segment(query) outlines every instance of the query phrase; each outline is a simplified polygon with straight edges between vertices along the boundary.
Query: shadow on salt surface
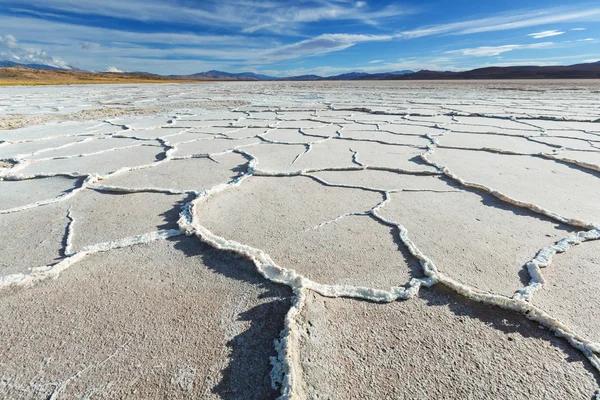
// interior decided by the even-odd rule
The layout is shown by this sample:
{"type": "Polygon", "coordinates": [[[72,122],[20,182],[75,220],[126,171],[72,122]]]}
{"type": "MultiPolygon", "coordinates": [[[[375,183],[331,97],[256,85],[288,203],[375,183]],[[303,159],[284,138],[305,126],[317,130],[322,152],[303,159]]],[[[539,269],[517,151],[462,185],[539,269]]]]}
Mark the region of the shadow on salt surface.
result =
{"type": "Polygon", "coordinates": [[[466,181],[481,184],[498,191],[514,199],[530,203],[569,218],[576,218],[592,222],[600,220],[600,210],[597,205],[598,190],[597,186],[600,173],[561,161],[550,160],[531,156],[507,155],[474,151],[437,148],[430,160],[446,167],[455,174],[466,181]],[[550,185],[558,186],[562,190],[549,190],[550,185]]]}
{"type": "Polygon", "coordinates": [[[159,215],[163,218],[165,224],[157,225],[157,229],[161,230],[178,229],[177,221],[178,221],[183,207],[190,202],[195,198],[195,194],[190,194],[174,203],[173,208],[167,210],[159,215]]]}
{"type": "Polygon", "coordinates": [[[535,294],[532,303],[557,318],[562,322],[566,324],[579,334],[594,342],[600,342],[600,295],[600,240],[581,244],[572,248],[565,253],[559,254],[550,265],[542,270],[546,281],[544,289],[535,294]]]}
{"type": "MultiPolygon", "coordinates": [[[[590,362],[577,351],[570,346],[565,339],[556,336],[541,326],[537,326],[520,315],[514,315],[507,311],[481,304],[457,295],[443,286],[436,286],[434,293],[438,292],[442,296],[431,295],[426,288],[421,296],[426,301],[428,306],[437,307],[446,307],[453,313],[458,316],[480,321],[489,326],[507,335],[507,340],[511,342],[518,340],[519,337],[532,339],[546,342],[558,351],[562,352],[565,356],[564,361],[573,364],[579,364],[595,381],[600,388],[600,375],[590,362]]],[[[590,392],[590,398],[595,398],[590,392]]]]}
{"type": "Polygon", "coordinates": [[[0,345],[2,349],[0,398],[21,399],[72,399],[89,398],[182,399],[199,398],[271,399],[279,395],[270,387],[270,357],[276,355],[273,340],[279,337],[291,295],[288,288],[262,280],[249,262],[205,246],[196,237],[181,237],[92,255],[66,271],[59,280],[48,280],[32,287],[0,292],[0,345]]]}
{"type": "Polygon", "coordinates": [[[486,325],[507,334],[507,340],[512,342],[516,339],[511,334],[544,341],[565,354],[565,361],[572,363],[580,363],[583,368],[593,376],[599,387],[600,385],[600,374],[581,353],[571,347],[565,339],[556,336],[541,326],[529,321],[523,316],[491,306],[481,304],[463,297],[438,284],[433,290],[425,288],[420,297],[426,300],[427,305],[433,307],[447,307],[454,315],[480,321],[486,325]]]}
{"type": "MultiPolygon", "coordinates": [[[[463,191],[475,194],[481,197],[481,204],[498,209],[511,212],[512,214],[516,216],[533,218],[554,225],[555,230],[564,232],[562,236],[566,237],[573,233],[582,230],[565,224],[559,223],[552,219],[541,214],[535,213],[529,210],[509,204],[499,200],[492,196],[472,188],[464,187],[459,187],[463,191]]],[[[519,271],[518,275],[523,285],[529,284],[531,277],[525,264],[519,271]]],[[[450,185],[455,185],[456,183],[445,177],[440,178],[446,181],[450,185]]],[[[532,259],[535,255],[537,254],[532,254],[532,259]]],[[[555,239],[559,239],[557,236],[555,239]]]]}
{"type": "Polygon", "coordinates": [[[178,229],[177,222],[181,208],[184,204],[192,199],[191,195],[176,195],[157,193],[117,193],[91,189],[87,189],[71,200],[71,207],[75,221],[73,243],[74,249],[78,251],[93,244],[112,241],[131,236],[138,235],[162,229],[178,229]]]}
{"type": "Polygon", "coordinates": [[[0,263],[0,275],[4,276],[12,274],[25,272],[30,268],[53,264],[61,260],[64,256],[63,251],[65,227],[67,223],[67,206],[64,202],[30,209],[15,213],[0,215],[0,252],[1,256],[0,263]]]}
{"type": "Polygon", "coordinates": [[[553,159],[554,162],[558,163],[574,170],[588,174],[596,178],[600,179],[600,171],[590,169],[573,163],[568,161],[570,155],[575,154],[581,154],[589,156],[587,160],[581,160],[576,158],[576,161],[584,161],[593,162],[600,166],[600,152],[592,151],[594,152],[563,151],[557,155],[558,159],[553,159]],[[560,159],[562,158],[566,160],[560,159]]]}
{"type": "Polygon", "coordinates": [[[347,299],[332,299],[309,293],[301,317],[303,322],[300,328],[300,355],[303,367],[302,376],[307,398],[345,399],[350,398],[390,398],[399,399],[432,398],[456,399],[473,398],[549,399],[553,398],[584,399],[590,398],[600,382],[598,374],[584,357],[564,341],[520,315],[467,300],[440,286],[429,289],[423,288],[418,297],[412,300],[381,304],[347,299]]]}
{"type": "Polygon", "coordinates": [[[222,372],[222,378],[211,391],[222,399],[272,399],[280,395],[271,388],[270,369],[270,357],[277,356],[273,343],[279,336],[284,327],[285,316],[291,305],[292,291],[286,286],[273,283],[260,276],[252,263],[234,254],[215,249],[194,238],[195,246],[190,245],[191,239],[172,238],[167,240],[176,242],[174,248],[181,251],[188,257],[200,257],[202,262],[208,269],[226,277],[248,283],[262,290],[259,299],[273,299],[237,314],[236,321],[244,321],[250,324],[248,328],[231,339],[227,344],[231,352],[228,365],[222,372]]]}
{"type": "Polygon", "coordinates": [[[443,178],[448,184],[449,193],[437,192],[402,192],[392,194],[390,202],[378,212],[387,219],[400,222],[407,228],[410,239],[436,264],[440,271],[459,281],[489,292],[512,296],[515,291],[528,284],[530,277],[524,265],[536,256],[541,248],[550,245],[567,236],[576,229],[531,212],[502,202],[490,195],[471,189],[456,191],[453,183],[443,178]]]}

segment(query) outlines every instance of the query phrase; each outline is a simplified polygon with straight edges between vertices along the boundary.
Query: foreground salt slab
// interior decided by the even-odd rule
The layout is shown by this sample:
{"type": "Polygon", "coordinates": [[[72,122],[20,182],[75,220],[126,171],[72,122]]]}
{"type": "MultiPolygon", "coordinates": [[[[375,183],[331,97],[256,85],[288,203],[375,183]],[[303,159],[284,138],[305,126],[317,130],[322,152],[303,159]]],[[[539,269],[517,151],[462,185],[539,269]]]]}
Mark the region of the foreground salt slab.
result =
{"type": "Polygon", "coordinates": [[[141,145],[137,147],[106,151],[101,153],[96,153],[80,157],[76,157],[65,159],[49,159],[44,161],[34,162],[25,165],[18,171],[25,174],[56,173],[93,173],[104,175],[114,172],[122,168],[131,168],[140,165],[150,164],[163,158],[164,151],[162,147],[151,145],[141,145]]]}
{"type": "MultiPolygon", "coordinates": [[[[295,171],[307,168],[307,163],[300,162],[305,155],[308,149],[305,145],[300,145],[275,144],[271,143],[260,143],[260,144],[244,148],[244,152],[248,153],[258,160],[258,168],[269,171],[295,171]],[[265,156],[270,154],[273,156],[265,156]]],[[[340,155],[330,153],[329,164],[336,166],[351,166],[352,164],[350,151],[347,149],[340,155]]],[[[313,162],[309,165],[315,165],[313,162]]]]}
{"type": "Polygon", "coordinates": [[[70,209],[74,220],[72,227],[73,236],[71,240],[74,252],[95,244],[114,241],[128,237],[161,230],[177,229],[177,221],[181,207],[189,196],[158,193],[118,193],[87,189],[73,201],[70,209]]]}
{"type": "Polygon", "coordinates": [[[80,179],[61,176],[13,181],[8,180],[0,181],[0,213],[7,212],[12,209],[26,207],[40,202],[49,201],[68,194],[81,185],[82,180],[80,179]]]}
{"type": "Polygon", "coordinates": [[[557,257],[552,265],[544,269],[544,274],[548,282],[544,290],[539,291],[534,298],[534,303],[576,329],[591,340],[600,343],[600,312],[598,308],[600,300],[600,242],[590,242],[575,247],[568,252],[557,257]]]}
{"type": "Polygon", "coordinates": [[[385,219],[401,222],[408,230],[410,236],[420,249],[432,259],[440,271],[459,281],[483,290],[510,296],[528,282],[529,277],[524,265],[534,258],[540,249],[553,244],[564,237],[569,236],[573,230],[566,226],[547,219],[543,219],[533,213],[508,206],[489,195],[472,191],[458,190],[449,184],[445,191],[414,191],[391,194],[391,201],[379,212],[385,219]]]}
{"type": "Polygon", "coordinates": [[[35,140],[50,138],[57,138],[69,136],[72,137],[94,134],[110,133],[121,130],[123,128],[100,121],[68,121],[64,122],[52,123],[41,125],[36,125],[14,130],[4,130],[0,131],[0,140],[5,141],[12,141],[35,140]]]}
{"type": "MultiPolygon", "coordinates": [[[[582,166],[588,169],[600,171],[600,151],[563,151],[556,155],[556,158],[563,160],[571,164],[583,165],[582,166]]],[[[597,148],[597,150],[600,150],[600,144],[597,148]]]]}
{"type": "Polygon", "coordinates": [[[309,177],[258,177],[250,179],[237,189],[219,193],[197,207],[196,212],[200,223],[219,236],[265,250],[282,267],[292,269],[314,281],[326,284],[345,284],[362,287],[374,287],[386,289],[407,283],[413,276],[420,275],[419,267],[398,242],[395,230],[380,224],[367,213],[382,200],[381,194],[362,190],[324,186],[309,177]]]}
{"type": "Polygon", "coordinates": [[[342,131],[342,137],[350,139],[361,139],[367,141],[372,141],[376,142],[389,143],[411,147],[423,147],[429,144],[429,140],[425,138],[414,135],[399,135],[385,131],[375,130],[352,130],[346,129],[342,131]]]}
{"type": "Polygon", "coordinates": [[[497,150],[507,152],[531,154],[546,153],[550,153],[557,148],[546,144],[527,139],[522,137],[505,135],[498,135],[482,133],[478,134],[464,133],[459,133],[453,132],[439,139],[441,147],[451,147],[469,149],[480,149],[484,148],[492,150],[497,150]]]}
{"type": "Polygon", "coordinates": [[[424,291],[419,298],[406,302],[398,302],[382,305],[344,299],[327,299],[315,294],[308,295],[300,318],[302,325],[299,350],[302,363],[303,391],[307,398],[348,399],[359,394],[360,398],[446,398],[451,399],[496,397],[521,399],[534,398],[554,398],[585,399],[591,396],[598,384],[587,360],[563,342],[524,318],[495,309],[490,309],[455,297],[444,291],[424,291]]]}
{"type": "Polygon", "coordinates": [[[0,158],[12,158],[16,159],[25,158],[31,158],[32,156],[50,152],[54,149],[68,147],[73,145],[91,139],[88,137],[60,137],[58,138],[53,138],[31,141],[16,142],[14,143],[6,142],[0,145],[0,158]]]}
{"type": "Polygon", "coordinates": [[[404,170],[415,172],[426,171],[436,171],[432,166],[424,165],[419,156],[425,150],[416,148],[400,146],[388,145],[370,142],[357,142],[349,144],[349,148],[357,153],[356,159],[363,164],[376,166],[380,167],[404,170]]]}
{"type": "Polygon", "coordinates": [[[210,158],[195,158],[183,159],[155,165],[147,169],[137,169],[110,176],[100,182],[101,185],[123,187],[132,189],[139,188],[158,188],[188,191],[199,191],[208,189],[222,182],[226,182],[235,178],[249,161],[240,154],[228,153],[210,158]]]}
{"type": "Polygon", "coordinates": [[[187,143],[175,152],[176,156],[188,156],[196,154],[217,154],[233,150],[233,149],[259,143],[261,141],[256,138],[232,140],[228,139],[215,138],[208,140],[200,140],[187,143]]]}
{"type": "MultiPolygon", "coordinates": [[[[38,161],[46,159],[61,158],[78,157],[83,155],[99,153],[116,149],[123,149],[133,147],[137,147],[140,143],[134,140],[123,138],[115,138],[111,137],[101,138],[88,138],[88,140],[81,141],[72,145],[58,149],[49,151],[30,157],[25,157],[25,159],[38,161]]],[[[160,143],[154,142],[155,146],[160,143]]]]}
{"type": "Polygon", "coordinates": [[[515,199],[532,203],[569,218],[576,218],[595,223],[600,223],[600,209],[597,205],[598,187],[598,173],[594,171],[581,169],[576,166],[558,163],[554,161],[528,156],[518,156],[450,149],[437,149],[431,160],[447,168],[463,179],[467,181],[481,184],[499,191],[515,199]],[[547,191],[548,185],[559,185],[561,189],[554,191],[547,191]]]}
{"type": "Polygon", "coordinates": [[[444,192],[457,190],[457,188],[435,175],[414,175],[407,173],[401,173],[392,171],[376,170],[361,170],[357,171],[327,171],[310,173],[328,183],[335,185],[358,186],[383,191],[439,191],[444,192]]]}
{"type": "Polygon", "coordinates": [[[0,397],[14,399],[55,398],[167,398],[176,399],[199,398],[275,398],[269,379],[270,366],[269,357],[275,355],[272,341],[278,337],[288,305],[286,289],[261,280],[248,263],[208,249],[192,237],[150,244],[90,256],[55,281],[48,281],[33,288],[0,292],[0,344],[2,348],[0,397]]]}
{"type": "Polygon", "coordinates": [[[0,277],[24,272],[31,268],[54,264],[64,257],[64,246],[67,226],[69,222],[68,215],[68,205],[64,203],[59,203],[28,209],[20,212],[0,215],[0,230],[2,237],[0,241],[0,277]]]}

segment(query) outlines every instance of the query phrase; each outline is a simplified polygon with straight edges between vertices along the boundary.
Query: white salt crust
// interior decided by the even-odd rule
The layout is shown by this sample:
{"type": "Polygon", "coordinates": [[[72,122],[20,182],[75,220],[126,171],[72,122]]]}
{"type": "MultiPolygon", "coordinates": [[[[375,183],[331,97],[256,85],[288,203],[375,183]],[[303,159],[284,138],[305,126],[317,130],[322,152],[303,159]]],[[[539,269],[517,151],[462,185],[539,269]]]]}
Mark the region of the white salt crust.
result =
{"type": "MultiPolygon", "coordinates": [[[[217,249],[233,252],[250,260],[265,279],[288,286],[294,291],[295,299],[285,318],[283,331],[274,345],[278,355],[271,359],[273,387],[280,390],[281,399],[306,398],[301,385],[302,374],[299,353],[299,314],[304,306],[307,290],[328,297],[346,297],[382,302],[410,299],[418,295],[420,288],[440,284],[469,299],[519,313],[549,329],[582,352],[596,370],[600,372],[600,344],[590,341],[530,302],[534,296],[546,283],[542,269],[551,267],[553,257],[587,241],[600,239],[600,226],[515,199],[481,183],[466,181],[445,166],[430,160],[437,148],[455,148],[444,144],[444,137],[453,135],[453,125],[457,125],[457,131],[492,137],[509,136],[548,146],[548,152],[531,152],[495,147],[468,147],[472,151],[546,158],[592,171],[600,171],[599,165],[560,156],[562,152],[600,152],[600,127],[598,116],[584,107],[567,117],[556,114],[514,94],[511,103],[520,102],[527,111],[514,116],[501,111],[475,113],[468,111],[486,99],[470,99],[465,103],[450,104],[452,97],[444,98],[444,104],[428,103],[427,110],[400,97],[393,101],[357,106],[352,99],[327,93],[331,101],[316,103],[299,101],[290,93],[279,94],[277,98],[261,95],[273,88],[266,84],[252,95],[252,105],[233,106],[225,112],[195,107],[193,102],[172,104],[168,114],[154,118],[123,118],[112,121],[102,121],[79,132],[70,125],[67,133],[61,133],[55,124],[23,129],[27,138],[19,140],[13,131],[0,131],[0,146],[4,154],[24,143],[40,144],[37,150],[28,153],[16,152],[5,160],[7,167],[0,168],[0,182],[57,177],[75,178],[73,189],[56,197],[0,210],[0,214],[9,214],[64,201],[76,201],[79,193],[88,189],[121,194],[138,193],[187,194],[194,198],[182,207],[177,229],[159,230],[104,243],[96,243],[73,253],[72,239],[76,234],[76,216],[69,209],[64,250],[65,258],[53,265],[33,266],[26,272],[0,277],[0,288],[32,285],[49,278],[58,279],[61,273],[88,255],[165,239],[180,235],[195,235],[203,242],[217,249]],[[421,266],[424,276],[385,290],[365,286],[329,285],[313,281],[292,270],[280,266],[263,250],[219,236],[200,224],[197,214],[206,200],[235,189],[254,176],[277,178],[305,176],[323,185],[378,192],[384,197],[366,213],[384,225],[396,228],[401,242],[421,266]],[[552,245],[540,249],[525,266],[531,280],[511,297],[480,290],[440,272],[431,259],[421,251],[401,222],[384,218],[379,212],[391,201],[391,194],[402,190],[427,191],[419,188],[387,190],[361,185],[332,183],[314,174],[326,171],[358,171],[369,170],[416,176],[439,176],[454,182],[458,192],[463,187],[491,195],[511,207],[520,208],[576,229],[573,233],[552,245]],[[106,178],[136,170],[146,170],[150,175],[154,167],[174,160],[204,158],[219,163],[218,156],[229,153],[237,153],[248,160],[237,177],[209,188],[176,189],[161,187],[133,187],[105,185],[101,182],[106,178]],[[87,157],[141,146],[154,146],[162,150],[160,159],[147,163],[118,169],[105,175],[84,173],[20,173],[26,166],[47,161],[87,157]],[[283,171],[260,168],[260,160],[252,154],[252,149],[262,143],[284,146],[301,146],[302,150],[291,162],[292,166],[311,153],[318,145],[334,141],[347,145],[352,165],[342,166],[334,159],[329,167],[294,169],[283,171]],[[385,146],[409,147],[419,151],[422,164],[434,168],[420,170],[389,167],[361,161],[361,152],[355,150],[356,143],[375,143],[385,146]],[[91,152],[51,157],[52,152],[91,142],[98,138],[128,138],[138,143],[91,152]],[[200,146],[219,139],[219,151],[176,155],[191,144],[200,146]],[[176,140],[201,129],[208,131],[196,139],[176,140]],[[421,138],[426,145],[403,143],[402,137],[421,138]],[[373,137],[347,136],[344,132],[371,132],[373,137]],[[377,133],[394,135],[394,141],[376,139],[377,133]],[[71,138],[74,142],[51,145],[56,138],[71,138]],[[297,140],[286,141],[278,139],[279,131],[297,140]],[[573,142],[573,131],[587,138],[573,142]],[[552,141],[543,141],[547,136],[552,126],[552,141]]],[[[17,110],[28,113],[39,112],[28,104],[28,99],[17,99],[11,107],[0,108],[0,114],[17,110]]],[[[364,211],[345,214],[317,226],[334,223],[349,215],[365,215],[364,211]]],[[[219,102],[219,86],[213,86],[215,102],[219,102]]],[[[151,106],[170,106],[154,102],[151,106]]],[[[545,104],[554,104],[551,100],[543,99],[545,104]]]]}

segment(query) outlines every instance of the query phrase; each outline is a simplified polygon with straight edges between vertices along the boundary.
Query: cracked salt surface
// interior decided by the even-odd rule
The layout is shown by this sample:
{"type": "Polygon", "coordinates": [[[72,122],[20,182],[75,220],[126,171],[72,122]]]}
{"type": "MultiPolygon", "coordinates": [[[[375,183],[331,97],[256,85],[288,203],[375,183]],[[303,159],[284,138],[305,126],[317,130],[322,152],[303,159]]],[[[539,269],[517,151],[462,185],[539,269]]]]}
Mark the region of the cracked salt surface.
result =
{"type": "Polygon", "coordinates": [[[0,298],[3,320],[0,396],[12,398],[133,397],[266,398],[367,397],[374,398],[424,396],[546,398],[600,398],[600,340],[597,323],[599,210],[600,131],[597,96],[591,90],[597,83],[560,82],[510,83],[357,82],[348,83],[208,83],[197,85],[123,86],[116,101],[114,87],[6,88],[0,94],[0,114],[49,115],[118,105],[158,109],[153,116],[53,123],[0,132],[0,225],[3,237],[0,258],[0,298]],[[34,325],[47,334],[30,342],[24,332],[34,325]],[[274,292],[272,301],[256,300],[261,291],[274,292]],[[181,321],[173,337],[160,334],[181,321]],[[497,373],[510,363],[515,373],[497,373]],[[545,330],[534,334],[536,323],[545,330]]]}

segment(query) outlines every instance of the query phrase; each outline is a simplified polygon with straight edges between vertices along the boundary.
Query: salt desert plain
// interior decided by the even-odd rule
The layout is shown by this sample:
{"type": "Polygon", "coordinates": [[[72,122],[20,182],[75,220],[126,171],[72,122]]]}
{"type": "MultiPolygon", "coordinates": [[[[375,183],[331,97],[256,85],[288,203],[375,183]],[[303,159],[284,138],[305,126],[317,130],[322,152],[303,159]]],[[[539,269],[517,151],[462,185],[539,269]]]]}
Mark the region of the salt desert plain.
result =
{"type": "Polygon", "coordinates": [[[11,399],[97,399],[111,398],[168,399],[288,399],[416,399],[581,399],[600,398],[600,91],[599,81],[481,81],[469,82],[254,82],[148,85],[16,87],[0,88],[0,397],[11,399]]]}

